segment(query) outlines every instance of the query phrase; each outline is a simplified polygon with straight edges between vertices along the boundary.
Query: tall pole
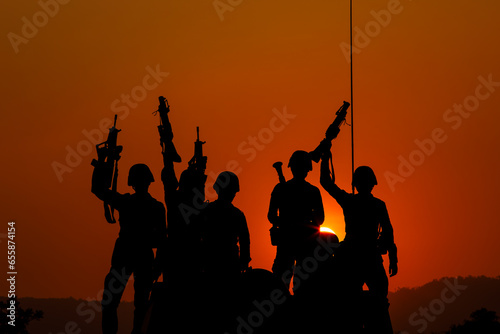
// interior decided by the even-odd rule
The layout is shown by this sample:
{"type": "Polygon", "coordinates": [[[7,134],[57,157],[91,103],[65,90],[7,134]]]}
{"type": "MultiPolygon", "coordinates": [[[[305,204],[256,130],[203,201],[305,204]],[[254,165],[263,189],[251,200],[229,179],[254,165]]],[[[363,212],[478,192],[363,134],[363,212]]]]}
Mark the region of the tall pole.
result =
{"type": "MultiPolygon", "coordinates": [[[[352,20],[353,11],[352,10],[352,6],[353,0],[350,0],[350,82],[351,104],[351,162],[352,166],[351,170],[353,178],[354,174],[354,126],[353,119],[354,121],[353,114],[354,107],[353,98],[353,56],[352,29],[353,25],[352,20]]],[[[352,187],[352,192],[354,195],[355,189],[354,184],[352,187]]]]}

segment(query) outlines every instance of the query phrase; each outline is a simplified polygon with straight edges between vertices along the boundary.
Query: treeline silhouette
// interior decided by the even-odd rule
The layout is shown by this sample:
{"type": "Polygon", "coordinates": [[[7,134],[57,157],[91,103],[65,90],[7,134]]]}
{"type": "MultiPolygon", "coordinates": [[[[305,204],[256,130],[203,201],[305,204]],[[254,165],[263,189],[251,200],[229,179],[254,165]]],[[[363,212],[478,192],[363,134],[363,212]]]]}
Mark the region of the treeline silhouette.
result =
{"type": "Polygon", "coordinates": [[[6,301],[0,301],[0,308],[1,312],[0,323],[0,332],[7,334],[29,334],[28,325],[34,320],[38,321],[42,319],[44,315],[43,311],[39,310],[35,310],[31,308],[25,308],[20,306],[20,302],[14,299],[9,299],[6,301]],[[14,306],[14,312],[10,311],[11,306],[14,306]],[[15,300],[15,304],[11,304],[11,300],[15,300]],[[8,316],[13,315],[13,318],[8,316]]]}
{"type": "Polygon", "coordinates": [[[440,333],[449,329],[452,324],[457,324],[462,320],[468,318],[473,311],[483,308],[500,312],[500,277],[493,278],[484,276],[474,277],[457,277],[445,277],[438,280],[434,280],[422,286],[414,288],[403,288],[388,294],[391,301],[391,316],[395,330],[403,332],[415,333],[419,330],[426,333],[440,333]],[[454,292],[449,289],[457,284],[458,288],[454,292]],[[421,313],[421,309],[427,309],[428,314],[421,313]],[[424,322],[426,315],[431,319],[424,322]],[[441,299],[444,294],[446,301],[441,299]]]}
{"type": "MultiPolygon", "coordinates": [[[[36,310],[43,310],[44,314],[43,318],[29,323],[28,332],[32,334],[42,334],[63,332],[66,324],[73,321],[83,333],[100,333],[101,312],[99,310],[99,302],[73,298],[55,299],[20,298],[21,307],[36,310]]],[[[445,333],[454,325],[460,325],[469,318],[471,313],[482,308],[496,312],[500,312],[500,278],[482,277],[458,277],[458,282],[468,287],[452,304],[447,305],[446,310],[427,326],[426,333],[445,333]]],[[[428,306],[431,301],[438,297],[446,286],[443,282],[447,280],[453,283],[454,277],[445,277],[414,288],[403,288],[388,294],[391,302],[391,318],[396,332],[417,333],[418,326],[411,326],[409,319],[412,313],[418,312],[419,307],[428,306]]],[[[122,302],[118,310],[120,322],[119,334],[131,333],[132,325],[133,302],[122,302]]],[[[335,334],[335,324],[332,323],[330,332],[335,334]]]]}
{"type": "Polygon", "coordinates": [[[474,334],[478,333],[485,334],[491,334],[500,333],[500,325],[499,318],[495,311],[490,311],[485,308],[482,308],[471,313],[470,318],[465,320],[462,324],[457,325],[453,325],[445,334],[474,334]]]}

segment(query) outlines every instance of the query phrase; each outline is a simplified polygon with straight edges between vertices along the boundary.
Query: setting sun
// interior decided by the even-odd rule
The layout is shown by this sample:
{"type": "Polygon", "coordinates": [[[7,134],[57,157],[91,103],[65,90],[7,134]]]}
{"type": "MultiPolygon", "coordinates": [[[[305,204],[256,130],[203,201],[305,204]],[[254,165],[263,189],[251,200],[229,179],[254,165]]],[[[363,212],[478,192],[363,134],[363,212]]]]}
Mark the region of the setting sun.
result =
{"type": "Polygon", "coordinates": [[[320,227],[320,232],[330,233],[335,234],[335,232],[330,228],[325,226],[321,226],[323,227],[320,227]]]}
{"type": "MultiPolygon", "coordinates": [[[[324,185],[327,159],[332,179],[339,190],[352,193],[353,170],[360,166],[370,166],[378,181],[371,194],[384,203],[392,226],[399,268],[393,276],[388,253],[382,257],[388,279],[389,302],[394,332],[443,332],[480,307],[500,313],[500,221],[495,209],[499,203],[500,175],[500,47],[498,41],[500,1],[430,0],[261,1],[225,0],[197,1],[3,1],[2,87],[0,144],[3,160],[0,183],[2,201],[0,243],[15,279],[15,291],[5,284],[0,301],[20,302],[21,309],[43,310],[44,317],[26,329],[31,333],[101,333],[103,286],[112,266],[113,250],[120,233],[120,212],[116,211],[116,224],[109,224],[109,210],[103,211],[103,201],[92,192],[93,160],[99,160],[96,146],[106,141],[116,116],[114,151],[120,158],[118,163],[115,194],[134,194],[127,178],[133,165],[146,164],[154,178],[147,193],[164,206],[173,197],[162,181],[166,137],[182,161],[172,162],[176,178],[168,179],[173,190],[194,160],[195,151],[204,170],[204,191],[196,190],[188,206],[165,208],[167,228],[174,231],[179,214],[187,223],[219,198],[214,186],[220,172],[229,171],[237,176],[239,190],[231,204],[243,213],[249,233],[251,268],[272,273],[280,242],[271,242],[270,202],[275,187],[296,177],[288,165],[294,151],[313,151],[323,140],[343,101],[350,103],[346,118],[323,161],[313,163],[304,180],[321,195],[323,224],[310,239],[317,255],[299,262],[303,283],[316,289],[316,281],[304,279],[329,263],[346,235],[346,223],[340,193],[324,185]],[[161,117],[156,113],[161,95],[168,101],[171,133],[160,135],[161,117]]],[[[134,289],[131,283],[120,298],[119,334],[132,332],[134,289]]],[[[192,250],[197,264],[213,258],[198,248],[178,241],[187,250],[167,252],[174,262],[192,250]]],[[[255,299],[263,308],[278,307],[285,296],[265,293],[255,299]]],[[[243,332],[262,331],[273,320],[261,312],[249,321],[263,320],[261,328],[242,326],[243,332]]],[[[336,270],[325,269],[325,283],[334,297],[343,287],[330,281],[336,270]]],[[[186,293],[186,310],[194,297],[165,277],[165,285],[186,293]]],[[[311,200],[319,209],[319,200],[300,197],[284,201],[286,206],[311,200]]],[[[177,310],[197,324],[206,325],[191,312],[177,310]]]]}

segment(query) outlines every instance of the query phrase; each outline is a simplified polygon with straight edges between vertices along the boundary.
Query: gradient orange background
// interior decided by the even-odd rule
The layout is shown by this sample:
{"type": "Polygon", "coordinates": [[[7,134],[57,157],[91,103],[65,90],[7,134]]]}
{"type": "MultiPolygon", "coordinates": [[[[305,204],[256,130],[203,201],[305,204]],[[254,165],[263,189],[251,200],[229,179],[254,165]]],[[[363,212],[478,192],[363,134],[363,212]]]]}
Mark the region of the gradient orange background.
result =
{"type": "MultiPolygon", "coordinates": [[[[71,1],[59,7],[59,11],[16,53],[7,36],[10,31],[21,36],[24,16],[30,21],[41,8],[37,2],[3,2],[1,28],[4,36],[1,48],[2,89],[1,108],[1,194],[0,231],[3,251],[6,247],[7,221],[14,220],[17,225],[18,296],[98,298],[119,227],[105,223],[101,202],[90,193],[91,161],[96,155],[94,150],[59,181],[52,163],[66,164],[67,146],[74,149],[87,139],[81,131],[99,129],[99,121],[113,117],[112,103],[142,84],[148,66],[170,74],[119,122],[119,143],[124,146],[120,167],[119,192],[129,192],[125,179],[132,163],[145,162],[151,167],[157,180],[150,189],[155,198],[163,200],[160,172],[162,166],[156,117],[152,116],[159,94],[169,98],[176,145],[185,162],[176,166],[180,174],[192,154],[196,126],[200,126],[208,162],[207,174],[218,174],[232,159],[239,164],[241,187],[234,204],[245,212],[251,233],[252,266],[270,269],[276,251],[270,244],[266,214],[271,190],[278,181],[272,165],[276,160],[286,162],[295,149],[311,150],[316,146],[343,100],[350,101],[349,66],[339,44],[349,42],[349,1],[285,1],[243,0],[220,18],[211,0],[199,1],[71,1]],[[270,127],[274,108],[282,113],[284,109],[295,117],[252,158],[241,151],[246,140],[270,127]]],[[[373,194],[386,202],[395,231],[400,261],[400,273],[390,280],[390,289],[418,286],[442,276],[469,275],[500,276],[499,159],[500,86],[455,130],[443,118],[447,110],[475,93],[479,76],[500,82],[500,50],[498,40],[500,3],[496,1],[432,0],[400,0],[399,11],[354,57],[355,165],[372,165],[380,181],[373,194]],[[403,181],[390,188],[384,173],[397,173],[401,155],[406,159],[418,148],[414,140],[426,140],[436,128],[442,128],[447,138],[403,181]]],[[[338,185],[350,190],[350,128],[344,125],[333,147],[338,185]]],[[[375,22],[371,11],[387,10],[391,0],[354,0],[354,25],[364,31],[367,24],[375,22]]],[[[322,192],[327,217],[324,224],[344,238],[342,209],[326,193],[322,192]]],[[[319,187],[318,166],[307,179],[319,187]]],[[[212,176],[206,188],[211,190],[212,176]]]]}

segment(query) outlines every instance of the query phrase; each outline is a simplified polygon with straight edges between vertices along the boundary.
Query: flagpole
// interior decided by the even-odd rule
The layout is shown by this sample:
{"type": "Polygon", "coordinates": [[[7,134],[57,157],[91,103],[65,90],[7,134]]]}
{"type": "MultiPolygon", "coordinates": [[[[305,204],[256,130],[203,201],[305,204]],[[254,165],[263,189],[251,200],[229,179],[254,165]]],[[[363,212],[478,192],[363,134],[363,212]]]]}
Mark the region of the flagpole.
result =
{"type": "MultiPolygon", "coordinates": [[[[351,157],[351,161],[352,169],[351,167],[352,177],[354,176],[354,124],[353,119],[354,121],[353,112],[354,108],[353,97],[353,57],[352,28],[353,25],[352,20],[352,4],[353,0],[350,0],[350,82],[351,104],[351,157]]],[[[354,195],[355,189],[354,184],[352,187],[352,192],[354,195]]]]}

